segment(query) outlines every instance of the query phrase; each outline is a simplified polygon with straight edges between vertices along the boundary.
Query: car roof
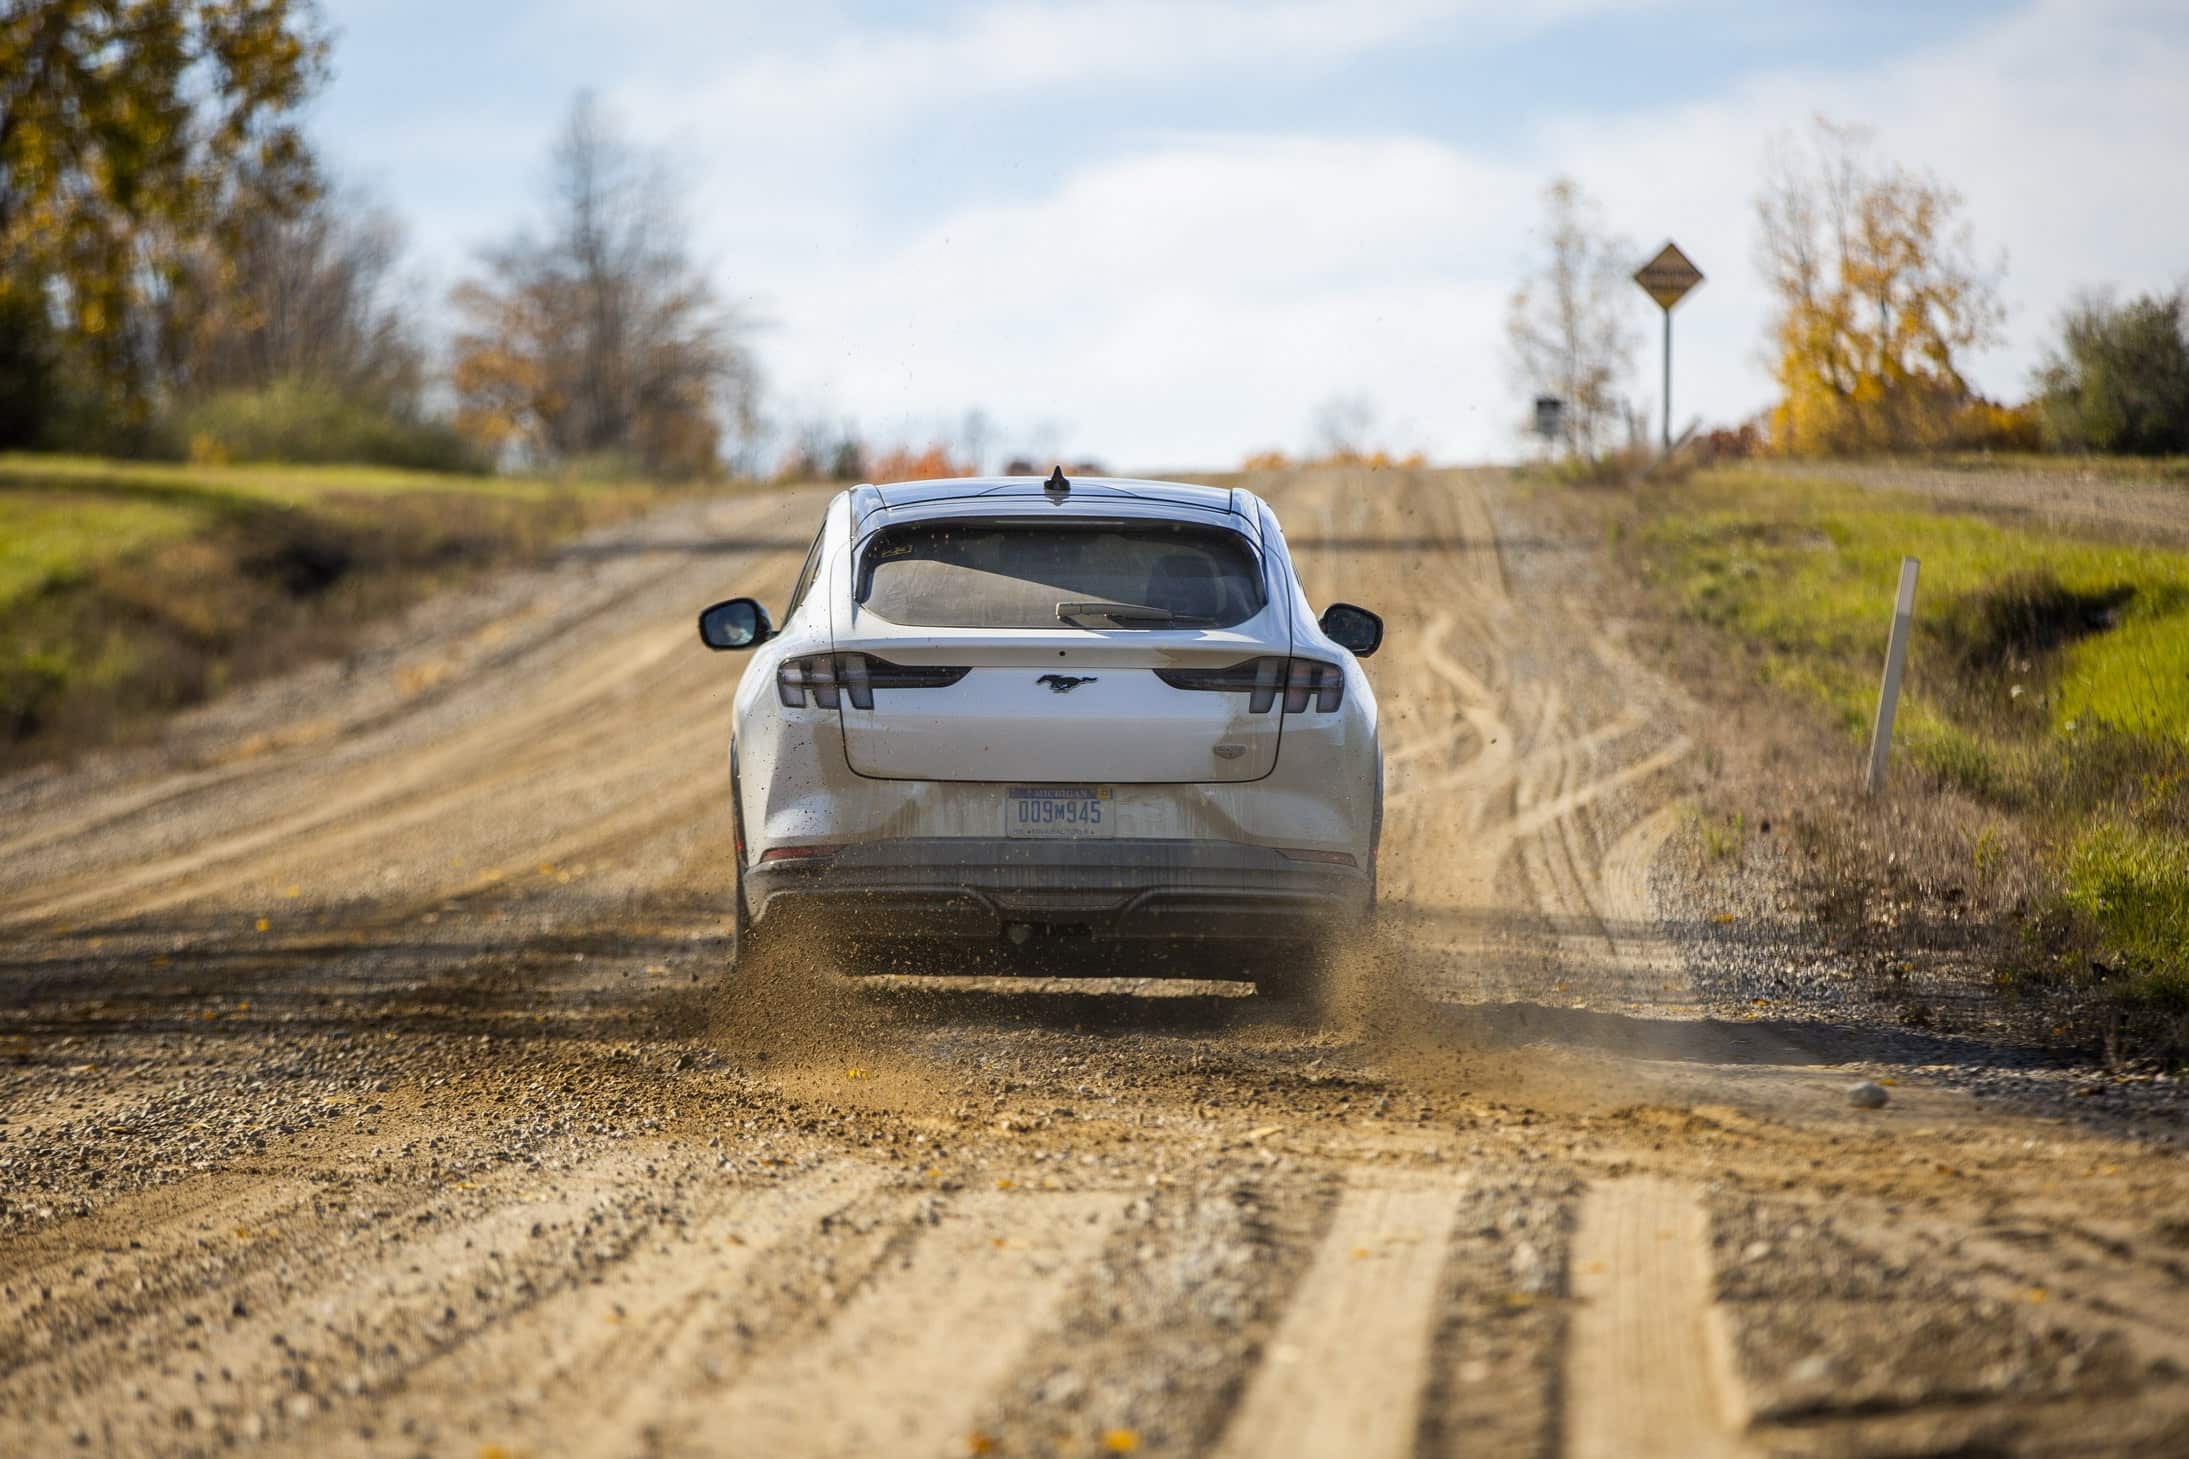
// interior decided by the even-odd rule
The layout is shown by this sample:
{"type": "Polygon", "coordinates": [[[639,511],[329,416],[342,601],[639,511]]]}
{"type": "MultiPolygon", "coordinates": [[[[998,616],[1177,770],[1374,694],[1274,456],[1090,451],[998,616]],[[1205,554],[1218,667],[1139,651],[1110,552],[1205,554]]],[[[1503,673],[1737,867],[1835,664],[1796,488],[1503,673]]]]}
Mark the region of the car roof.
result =
{"type": "Polygon", "coordinates": [[[1043,503],[1041,510],[1098,515],[1124,507],[1170,514],[1183,511],[1241,518],[1250,532],[1258,526],[1244,493],[1232,488],[1129,478],[1093,477],[1070,478],[1068,491],[1050,492],[1044,477],[977,477],[861,485],[851,491],[851,516],[855,532],[877,513],[925,517],[968,507],[983,515],[999,509],[1006,514],[1022,504],[1043,503]]]}

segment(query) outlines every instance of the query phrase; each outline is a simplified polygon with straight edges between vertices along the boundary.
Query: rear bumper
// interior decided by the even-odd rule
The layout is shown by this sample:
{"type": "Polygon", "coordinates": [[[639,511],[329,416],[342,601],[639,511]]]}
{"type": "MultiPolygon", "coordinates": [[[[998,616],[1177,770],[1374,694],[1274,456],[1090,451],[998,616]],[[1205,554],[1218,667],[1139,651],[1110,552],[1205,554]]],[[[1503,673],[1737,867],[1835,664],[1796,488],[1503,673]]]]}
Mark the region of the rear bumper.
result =
{"type": "Polygon", "coordinates": [[[1100,937],[1252,942],[1316,938],[1344,929],[1365,916],[1372,893],[1370,877],[1361,869],[1294,860],[1271,848],[1231,842],[1188,840],[1047,841],[949,837],[896,839],[848,846],[826,862],[787,862],[750,867],[744,875],[747,903],[760,923],[788,914],[848,936],[989,939],[1011,924],[1074,926],[1100,937]]]}

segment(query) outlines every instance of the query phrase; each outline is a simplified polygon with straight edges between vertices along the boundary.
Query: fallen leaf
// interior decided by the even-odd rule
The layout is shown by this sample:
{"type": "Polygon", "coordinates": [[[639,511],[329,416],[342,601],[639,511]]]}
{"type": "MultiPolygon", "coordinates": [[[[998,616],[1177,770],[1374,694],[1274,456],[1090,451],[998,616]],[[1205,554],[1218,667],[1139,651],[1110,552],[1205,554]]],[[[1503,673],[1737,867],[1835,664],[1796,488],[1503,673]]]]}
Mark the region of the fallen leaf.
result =
{"type": "Polygon", "coordinates": [[[270,921],[264,917],[257,919],[255,926],[255,931],[262,933],[267,932],[270,928],[270,921]]]}
{"type": "Polygon", "coordinates": [[[1113,1453],[1130,1453],[1138,1451],[1141,1446],[1140,1438],[1136,1430],[1120,1428],[1105,1431],[1102,1437],[1103,1446],[1106,1451],[1113,1453]]]}

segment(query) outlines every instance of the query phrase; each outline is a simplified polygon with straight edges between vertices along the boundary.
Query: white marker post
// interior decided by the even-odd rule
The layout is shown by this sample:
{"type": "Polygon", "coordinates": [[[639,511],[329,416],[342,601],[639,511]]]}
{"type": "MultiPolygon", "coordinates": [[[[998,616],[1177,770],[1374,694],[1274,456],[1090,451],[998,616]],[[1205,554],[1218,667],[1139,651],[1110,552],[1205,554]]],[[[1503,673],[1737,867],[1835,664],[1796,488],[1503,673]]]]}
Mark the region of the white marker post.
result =
{"type": "Polygon", "coordinates": [[[1883,787],[1899,691],[1905,662],[1919,567],[1918,558],[1903,557],[1897,597],[1881,691],[1874,725],[1866,792],[1874,798],[1883,787]]]}

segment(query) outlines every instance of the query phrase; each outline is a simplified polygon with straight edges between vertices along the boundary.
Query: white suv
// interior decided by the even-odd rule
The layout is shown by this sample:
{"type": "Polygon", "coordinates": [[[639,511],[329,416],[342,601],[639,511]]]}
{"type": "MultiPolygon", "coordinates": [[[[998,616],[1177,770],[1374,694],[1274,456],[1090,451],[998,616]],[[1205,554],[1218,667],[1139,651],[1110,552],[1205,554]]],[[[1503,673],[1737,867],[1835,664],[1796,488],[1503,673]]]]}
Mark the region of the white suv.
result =
{"type": "MultiPolygon", "coordinates": [[[[1153,945],[1293,943],[1316,949],[1373,911],[1382,776],[1376,702],[1358,662],[1381,643],[1381,619],[1346,603],[1312,614],[1270,506],[1245,489],[1116,479],[1069,479],[969,478],[853,488],[831,500],[779,626],[749,597],[713,604],[699,616],[707,647],[757,650],[736,696],[730,762],[737,863],[736,924],[741,955],[791,917],[843,940],[939,939],[1014,944],[1067,934],[1153,945]]],[[[1257,976],[1253,968],[1208,959],[1196,974],[1257,976]]],[[[1312,968],[1313,956],[1264,961],[1263,968],[1312,968]]]]}

